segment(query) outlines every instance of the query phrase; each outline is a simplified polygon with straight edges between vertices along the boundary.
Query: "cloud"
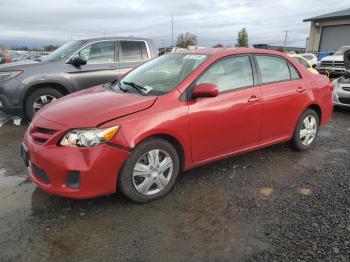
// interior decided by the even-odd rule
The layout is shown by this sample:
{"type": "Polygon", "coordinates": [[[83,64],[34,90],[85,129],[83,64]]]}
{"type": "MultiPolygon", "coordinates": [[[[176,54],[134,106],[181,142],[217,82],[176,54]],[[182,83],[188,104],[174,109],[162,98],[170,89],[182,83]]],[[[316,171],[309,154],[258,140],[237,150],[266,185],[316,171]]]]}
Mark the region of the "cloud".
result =
{"type": "Polygon", "coordinates": [[[171,16],[174,15],[174,31],[175,37],[180,33],[189,32],[197,34],[201,46],[211,46],[217,43],[235,45],[237,33],[242,27],[246,27],[248,31],[250,44],[259,43],[267,43],[273,45],[282,45],[284,38],[284,30],[289,30],[288,45],[304,47],[310,24],[301,22],[305,18],[347,8],[345,1],[313,0],[307,1],[297,0],[293,1],[285,0],[278,1],[266,0],[247,0],[243,1],[233,0],[205,0],[165,0],[159,1],[147,0],[120,0],[116,1],[104,0],[95,1],[91,0],[64,0],[58,1],[20,0],[12,1],[0,0],[0,44],[20,44],[32,46],[53,43],[62,43],[74,39],[107,35],[108,36],[140,36],[153,38],[157,46],[171,44],[171,16]]]}

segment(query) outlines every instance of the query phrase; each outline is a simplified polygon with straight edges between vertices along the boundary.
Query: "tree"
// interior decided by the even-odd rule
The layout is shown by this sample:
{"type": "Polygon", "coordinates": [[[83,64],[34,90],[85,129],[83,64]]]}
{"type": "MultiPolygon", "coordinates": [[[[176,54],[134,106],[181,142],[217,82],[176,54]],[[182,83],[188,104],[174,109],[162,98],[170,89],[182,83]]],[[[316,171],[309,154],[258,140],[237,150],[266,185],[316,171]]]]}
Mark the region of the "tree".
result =
{"type": "Polygon", "coordinates": [[[214,44],[213,48],[223,48],[224,46],[220,43],[219,43],[215,45],[214,44]]]}
{"type": "Polygon", "coordinates": [[[196,46],[197,44],[197,36],[193,34],[187,32],[184,34],[180,34],[177,38],[177,40],[176,47],[183,48],[188,48],[188,46],[196,46]]]}
{"type": "Polygon", "coordinates": [[[239,32],[238,34],[237,41],[237,47],[249,47],[248,42],[248,34],[246,28],[242,28],[239,32]]]}
{"type": "Polygon", "coordinates": [[[58,45],[49,44],[49,45],[44,46],[44,51],[51,52],[55,50],[60,46],[58,45]]]}

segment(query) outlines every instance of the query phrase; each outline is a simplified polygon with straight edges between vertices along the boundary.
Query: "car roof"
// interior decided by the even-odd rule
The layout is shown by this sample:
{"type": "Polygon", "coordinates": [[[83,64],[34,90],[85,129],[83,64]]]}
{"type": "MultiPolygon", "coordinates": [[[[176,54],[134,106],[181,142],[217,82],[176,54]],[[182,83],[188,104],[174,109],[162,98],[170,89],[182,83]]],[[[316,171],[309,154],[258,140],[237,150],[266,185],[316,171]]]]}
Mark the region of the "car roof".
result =
{"type": "Polygon", "coordinates": [[[92,42],[106,40],[125,40],[134,41],[139,40],[150,41],[152,40],[148,38],[138,37],[116,37],[110,36],[112,37],[98,37],[82,39],[76,39],[79,41],[92,42]]]}
{"type": "Polygon", "coordinates": [[[188,51],[181,51],[177,53],[193,54],[204,55],[205,55],[221,57],[223,56],[239,54],[267,54],[283,56],[285,57],[285,54],[281,52],[272,50],[261,49],[251,48],[209,48],[207,49],[200,49],[188,51]]]}

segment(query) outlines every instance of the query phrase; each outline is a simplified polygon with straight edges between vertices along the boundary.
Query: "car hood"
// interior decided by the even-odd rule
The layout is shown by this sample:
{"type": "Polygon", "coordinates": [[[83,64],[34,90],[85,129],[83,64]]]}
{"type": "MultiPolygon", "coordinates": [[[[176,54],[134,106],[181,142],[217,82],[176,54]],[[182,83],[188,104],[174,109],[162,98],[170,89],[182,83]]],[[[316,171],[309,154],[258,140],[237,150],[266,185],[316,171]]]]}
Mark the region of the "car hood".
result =
{"type": "Polygon", "coordinates": [[[343,61],[344,59],[343,55],[334,55],[330,56],[327,56],[321,59],[323,60],[320,61],[343,61]]]}
{"type": "Polygon", "coordinates": [[[157,98],[153,96],[143,96],[135,94],[115,92],[102,86],[98,86],[74,93],[57,100],[41,109],[38,113],[39,116],[57,124],[63,125],[70,128],[95,127],[105,122],[146,109],[152,106],[157,98]]]}

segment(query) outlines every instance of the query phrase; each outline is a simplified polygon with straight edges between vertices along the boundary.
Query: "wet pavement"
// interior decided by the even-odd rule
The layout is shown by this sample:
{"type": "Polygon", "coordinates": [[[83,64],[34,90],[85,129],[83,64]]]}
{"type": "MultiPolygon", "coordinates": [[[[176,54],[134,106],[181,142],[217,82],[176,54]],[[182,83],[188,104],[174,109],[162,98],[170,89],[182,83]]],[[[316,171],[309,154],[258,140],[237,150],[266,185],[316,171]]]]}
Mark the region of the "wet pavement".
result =
{"type": "MultiPolygon", "coordinates": [[[[19,146],[27,124],[16,126],[10,121],[0,127],[0,261],[278,261],[350,261],[350,111],[337,109],[329,124],[321,129],[319,136],[312,149],[307,152],[297,152],[287,143],[221,161],[185,172],[178,180],[174,189],[164,198],[148,204],[134,204],[118,193],[96,199],[80,201],[51,196],[37,188],[27,177],[20,157],[19,146]]],[[[5,117],[0,114],[0,121],[5,117]]]]}

